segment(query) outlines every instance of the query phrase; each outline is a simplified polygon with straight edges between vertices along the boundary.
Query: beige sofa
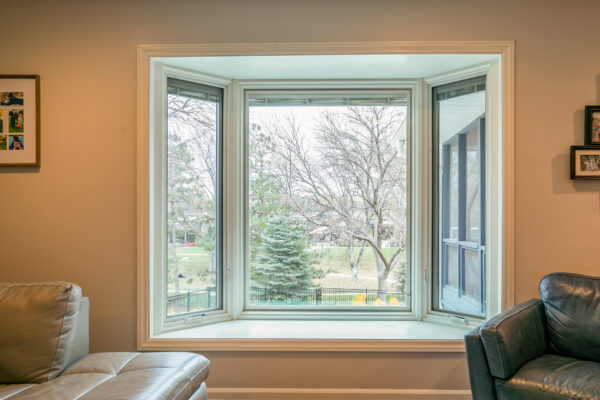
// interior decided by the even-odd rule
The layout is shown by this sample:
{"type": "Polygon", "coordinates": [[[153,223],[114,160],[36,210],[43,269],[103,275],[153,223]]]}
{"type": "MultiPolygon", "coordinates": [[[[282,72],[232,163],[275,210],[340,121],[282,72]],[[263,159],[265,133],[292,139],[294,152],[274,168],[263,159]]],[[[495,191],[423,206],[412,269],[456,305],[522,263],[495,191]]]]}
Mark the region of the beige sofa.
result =
{"type": "Polygon", "coordinates": [[[207,398],[205,380],[209,371],[209,361],[201,355],[190,353],[145,353],[123,352],[89,354],[89,300],[82,297],[81,290],[78,286],[67,282],[43,282],[39,283],[0,283],[0,400],[47,399],[76,399],[80,400],[105,399],[175,400],[186,399],[198,400],[207,398]]]}

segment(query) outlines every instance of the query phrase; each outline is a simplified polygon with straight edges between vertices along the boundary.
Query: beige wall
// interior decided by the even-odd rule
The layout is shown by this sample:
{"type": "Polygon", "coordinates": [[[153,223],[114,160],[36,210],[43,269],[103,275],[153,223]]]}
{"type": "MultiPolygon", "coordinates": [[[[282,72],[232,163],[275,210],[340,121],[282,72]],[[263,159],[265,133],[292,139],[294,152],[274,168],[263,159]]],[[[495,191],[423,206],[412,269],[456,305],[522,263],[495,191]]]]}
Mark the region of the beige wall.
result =
{"type": "MultiPolygon", "coordinates": [[[[600,103],[600,46],[598,41],[600,8],[599,1],[428,1],[339,0],[189,1],[5,1],[0,1],[0,73],[35,73],[41,76],[42,167],[38,170],[3,168],[0,172],[0,281],[67,280],[78,282],[92,301],[91,342],[92,351],[135,350],[136,263],[135,200],[136,44],[246,42],[355,41],[516,40],[516,301],[537,296],[537,281],[552,270],[600,275],[600,182],[573,182],[569,180],[568,146],[583,143],[583,106],[600,103]]],[[[213,354],[212,386],[419,387],[454,389],[468,387],[464,355],[275,353],[213,354]]]]}

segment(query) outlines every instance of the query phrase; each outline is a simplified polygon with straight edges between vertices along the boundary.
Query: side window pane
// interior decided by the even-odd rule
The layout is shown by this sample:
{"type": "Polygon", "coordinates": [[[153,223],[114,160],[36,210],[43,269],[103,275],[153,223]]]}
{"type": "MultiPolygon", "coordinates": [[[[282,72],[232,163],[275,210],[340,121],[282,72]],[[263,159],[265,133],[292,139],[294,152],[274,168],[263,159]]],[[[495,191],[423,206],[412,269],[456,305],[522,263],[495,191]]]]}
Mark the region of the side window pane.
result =
{"type": "Polygon", "coordinates": [[[437,87],[433,90],[434,106],[434,179],[436,191],[434,198],[434,260],[436,267],[434,274],[433,308],[438,311],[443,311],[479,317],[485,315],[485,275],[484,271],[485,249],[484,221],[485,175],[485,77],[481,77],[437,87]]]}
{"type": "Polygon", "coordinates": [[[167,143],[167,251],[168,255],[167,280],[167,317],[220,308],[220,279],[219,218],[220,208],[219,146],[222,91],[216,88],[169,78],[167,101],[168,110],[167,143]]]}

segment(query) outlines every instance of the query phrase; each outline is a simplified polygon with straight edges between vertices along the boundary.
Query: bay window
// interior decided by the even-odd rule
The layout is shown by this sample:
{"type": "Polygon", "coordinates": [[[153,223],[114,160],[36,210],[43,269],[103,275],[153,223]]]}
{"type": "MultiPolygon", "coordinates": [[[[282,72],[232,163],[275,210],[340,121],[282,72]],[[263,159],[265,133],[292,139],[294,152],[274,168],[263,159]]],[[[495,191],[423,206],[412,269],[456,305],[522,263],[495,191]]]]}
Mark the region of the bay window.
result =
{"type": "MultiPolygon", "coordinates": [[[[502,157],[497,55],[481,55],[479,64],[446,74],[441,63],[436,63],[437,75],[423,79],[423,75],[366,78],[354,67],[356,78],[336,79],[334,72],[320,70],[320,65],[341,67],[351,62],[369,62],[366,56],[309,56],[295,67],[296,56],[281,56],[274,65],[290,64],[288,77],[258,56],[237,58],[217,57],[186,59],[157,58],[150,61],[147,136],[142,133],[140,150],[146,148],[141,164],[147,175],[147,213],[142,210],[140,219],[149,223],[140,232],[147,259],[141,259],[143,325],[147,337],[233,321],[277,320],[360,321],[376,326],[379,321],[427,321],[473,325],[500,311],[502,226],[502,157]]],[[[377,60],[397,60],[390,54],[377,60]]]]}

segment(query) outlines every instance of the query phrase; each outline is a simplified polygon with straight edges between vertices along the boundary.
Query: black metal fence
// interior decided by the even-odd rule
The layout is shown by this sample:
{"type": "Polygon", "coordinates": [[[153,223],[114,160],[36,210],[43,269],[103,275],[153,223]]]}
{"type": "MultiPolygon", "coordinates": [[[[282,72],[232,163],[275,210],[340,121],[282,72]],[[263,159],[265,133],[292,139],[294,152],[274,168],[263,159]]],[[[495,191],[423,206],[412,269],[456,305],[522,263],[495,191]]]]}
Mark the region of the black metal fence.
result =
{"type": "MultiPolygon", "coordinates": [[[[265,288],[250,287],[250,303],[256,305],[288,305],[347,306],[378,305],[404,305],[404,293],[397,291],[384,291],[368,289],[318,288],[282,292],[265,288]]],[[[174,315],[209,309],[217,307],[217,292],[216,287],[208,287],[203,290],[191,292],[190,291],[167,297],[167,315],[174,315]]]]}
{"type": "Polygon", "coordinates": [[[167,297],[167,315],[173,315],[185,313],[202,310],[206,310],[217,307],[217,292],[216,287],[208,287],[203,290],[191,292],[190,291],[167,297]]]}
{"type": "Polygon", "coordinates": [[[250,303],[258,305],[321,305],[325,306],[329,305],[333,306],[348,305],[400,305],[404,303],[404,293],[397,291],[383,291],[371,289],[357,289],[325,288],[321,287],[313,289],[309,289],[297,290],[293,292],[281,292],[265,288],[255,287],[250,287],[250,303]]]}

